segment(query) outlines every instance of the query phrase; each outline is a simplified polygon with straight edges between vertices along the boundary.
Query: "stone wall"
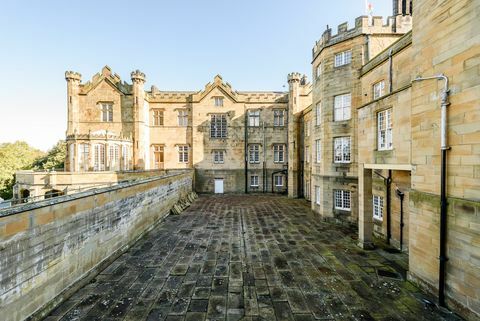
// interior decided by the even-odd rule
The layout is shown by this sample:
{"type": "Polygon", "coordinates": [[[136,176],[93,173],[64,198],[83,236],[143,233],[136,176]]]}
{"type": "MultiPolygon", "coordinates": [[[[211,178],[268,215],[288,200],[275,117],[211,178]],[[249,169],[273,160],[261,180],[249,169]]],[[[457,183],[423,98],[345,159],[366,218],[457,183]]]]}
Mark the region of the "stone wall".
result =
{"type": "Polygon", "coordinates": [[[172,206],[183,196],[192,191],[193,171],[189,171],[140,181],[121,184],[113,187],[56,198],[0,211],[0,308],[3,320],[22,320],[33,314],[39,318],[68,296],[74,289],[99,272],[113,259],[119,255],[130,245],[168,214],[172,206]]]}

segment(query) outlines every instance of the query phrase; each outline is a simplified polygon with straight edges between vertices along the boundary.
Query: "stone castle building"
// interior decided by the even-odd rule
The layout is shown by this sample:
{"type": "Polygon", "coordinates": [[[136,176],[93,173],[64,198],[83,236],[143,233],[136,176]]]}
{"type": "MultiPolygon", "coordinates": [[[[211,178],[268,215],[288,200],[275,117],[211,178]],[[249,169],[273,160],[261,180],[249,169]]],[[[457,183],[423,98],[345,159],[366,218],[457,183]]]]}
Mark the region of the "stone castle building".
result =
{"type": "MultiPolygon", "coordinates": [[[[437,1],[433,0],[401,1],[393,0],[393,15],[384,23],[381,17],[358,17],[351,29],[344,22],[335,34],[328,28],[314,45],[312,52],[312,84],[297,72],[288,75],[289,90],[285,92],[237,92],[219,76],[198,92],[162,91],[153,86],[145,91],[146,76],[138,70],[131,73],[131,83],[124,82],[107,67],[84,84],[77,72],[66,72],[68,96],[67,158],[65,168],[72,176],[95,172],[100,176],[125,171],[147,170],[194,169],[195,191],[208,193],[257,192],[288,192],[289,197],[301,197],[311,202],[311,208],[321,219],[358,226],[358,243],[363,249],[373,248],[376,237],[384,239],[390,246],[408,254],[410,279],[438,296],[441,305],[447,305],[472,321],[480,316],[480,36],[477,29],[480,0],[437,1]]],[[[30,185],[18,183],[26,190],[30,185]]]]}

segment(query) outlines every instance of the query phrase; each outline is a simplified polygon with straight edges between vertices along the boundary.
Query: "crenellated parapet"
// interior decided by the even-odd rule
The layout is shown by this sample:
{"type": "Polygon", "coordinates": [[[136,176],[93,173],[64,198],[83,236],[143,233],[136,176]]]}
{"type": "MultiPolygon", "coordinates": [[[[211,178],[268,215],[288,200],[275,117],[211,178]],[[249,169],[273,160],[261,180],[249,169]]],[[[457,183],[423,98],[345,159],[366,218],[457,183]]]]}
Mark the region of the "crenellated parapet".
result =
{"type": "Polygon", "coordinates": [[[288,83],[295,82],[300,82],[302,78],[302,74],[298,72],[293,72],[288,74],[287,79],[288,83]]]}
{"type": "Polygon", "coordinates": [[[136,70],[131,72],[131,76],[132,82],[145,82],[146,78],[145,74],[139,70],[138,69],[136,70]]]}
{"type": "Polygon", "coordinates": [[[112,72],[111,68],[108,66],[103,66],[102,71],[94,75],[90,80],[85,83],[81,85],[81,94],[85,94],[97,86],[101,81],[106,80],[116,87],[119,91],[125,94],[131,93],[131,88],[132,86],[125,82],[121,80],[120,76],[117,74],[112,72]]]}
{"type": "Polygon", "coordinates": [[[68,81],[75,81],[80,82],[82,77],[80,73],[72,71],[66,71],[65,74],[65,79],[68,81]]]}
{"type": "Polygon", "coordinates": [[[338,25],[336,34],[332,34],[332,29],[327,26],[327,28],[323,33],[320,39],[315,44],[312,50],[312,56],[315,58],[322,49],[363,34],[365,35],[382,34],[403,34],[411,30],[412,22],[412,17],[408,15],[404,16],[400,16],[388,17],[385,23],[383,17],[379,16],[375,16],[370,18],[367,16],[360,16],[355,19],[355,26],[349,29],[348,21],[338,25]]]}

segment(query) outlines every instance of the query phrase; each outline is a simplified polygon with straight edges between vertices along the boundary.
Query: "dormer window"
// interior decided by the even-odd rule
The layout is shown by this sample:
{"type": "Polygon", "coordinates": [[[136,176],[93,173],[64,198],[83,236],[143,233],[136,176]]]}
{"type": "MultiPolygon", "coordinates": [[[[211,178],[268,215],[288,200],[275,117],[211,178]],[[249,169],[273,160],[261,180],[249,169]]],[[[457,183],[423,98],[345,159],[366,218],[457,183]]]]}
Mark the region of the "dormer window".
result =
{"type": "Polygon", "coordinates": [[[223,97],[214,97],[214,105],[217,107],[223,107],[223,97]]]}
{"type": "Polygon", "coordinates": [[[113,105],[110,103],[103,103],[101,104],[102,120],[104,122],[113,122],[113,105]]]}

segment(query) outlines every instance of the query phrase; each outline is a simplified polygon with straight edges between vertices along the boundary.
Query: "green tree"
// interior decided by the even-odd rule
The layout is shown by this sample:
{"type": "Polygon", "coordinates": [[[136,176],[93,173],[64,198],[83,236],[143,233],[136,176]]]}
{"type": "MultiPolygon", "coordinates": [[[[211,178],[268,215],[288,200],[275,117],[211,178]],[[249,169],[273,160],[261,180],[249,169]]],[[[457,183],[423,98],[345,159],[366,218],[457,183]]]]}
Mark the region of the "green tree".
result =
{"type": "Polygon", "coordinates": [[[57,144],[44,155],[36,159],[33,163],[33,168],[36,169],[50,170],[51,169],[63,169],[66,156],[66,142],[60,139],[57,144]]]}
{"type": "Polygon", "coordinates": [[[7,199],[11,198],[13,194],[13,186],[15,182],[14,175],[16,171],[20,170],[31,169],[34,161],[38,158],[44,156],[43,152],[30,146],[25,142],[21,141],[17,141],[13,143],[4,143],[0,144],[0,197],[7,199]]]}

